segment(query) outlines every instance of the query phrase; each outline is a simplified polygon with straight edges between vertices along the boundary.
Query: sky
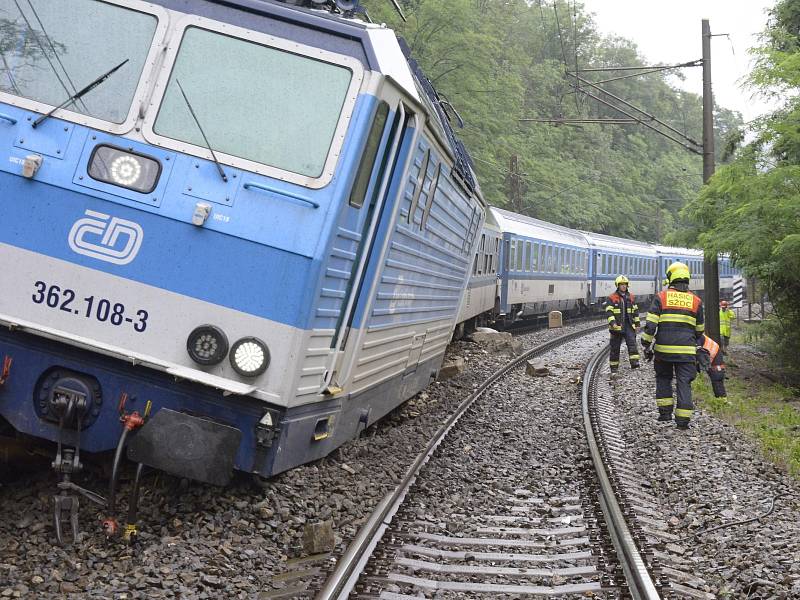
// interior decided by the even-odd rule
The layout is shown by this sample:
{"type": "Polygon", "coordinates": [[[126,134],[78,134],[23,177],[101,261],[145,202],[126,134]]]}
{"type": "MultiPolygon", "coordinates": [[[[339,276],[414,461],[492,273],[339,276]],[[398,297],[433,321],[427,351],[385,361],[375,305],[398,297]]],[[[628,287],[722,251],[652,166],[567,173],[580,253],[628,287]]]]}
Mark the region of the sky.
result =
{"type": "MultiPolygon", "coordinates": [[[[758,44],[758,36],[765,28],[767,21],[766,10],[774,6],[776,0],[580,0],[593,16],[599,30],[602,34],[616,34],[634,41],[641,54],[652,64],[661,63],[676,64],[702,58],[701,20],[705,18],[709,19],[712,35],[727,33],[729,37],[713,37],[711,44],[712,87],[716,103],[726,108],[739,111],[747,122],[771,110],[771,106],[764,100],[753,96],[753,91],[741,88],[741,81],[752,69],[752,57],[747,50],[758,44]]],[[[682,69],[687,79],[682,82],[672,77],[673,84],[695,93],[702,95],[702,67],[682,69]]]]}

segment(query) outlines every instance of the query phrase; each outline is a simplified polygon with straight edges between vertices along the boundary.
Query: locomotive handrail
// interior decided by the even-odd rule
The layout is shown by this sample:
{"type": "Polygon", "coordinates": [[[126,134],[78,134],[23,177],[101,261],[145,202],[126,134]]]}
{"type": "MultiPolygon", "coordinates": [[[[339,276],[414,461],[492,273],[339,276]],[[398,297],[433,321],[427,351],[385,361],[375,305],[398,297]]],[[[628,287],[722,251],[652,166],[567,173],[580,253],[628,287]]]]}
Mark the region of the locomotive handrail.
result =
{"type": "Polygon", "coordinates": [[[262,184],[254,182],[246,182],[243,186],[245,190],[253,189],[273,193],[283,197],[287,197],[300,202],[308,204],[315,209],[319,208],[320,204],[310,199],[303,196],[275,188],[262,184]]]}
{"type": "Polygon", "coordinates": [[[0,114],[0,120],[5,121],[11,124],[11,125],[15,125],[17,123],[17,119],[14,118],[8,115],[1,113],[0,114]]]}

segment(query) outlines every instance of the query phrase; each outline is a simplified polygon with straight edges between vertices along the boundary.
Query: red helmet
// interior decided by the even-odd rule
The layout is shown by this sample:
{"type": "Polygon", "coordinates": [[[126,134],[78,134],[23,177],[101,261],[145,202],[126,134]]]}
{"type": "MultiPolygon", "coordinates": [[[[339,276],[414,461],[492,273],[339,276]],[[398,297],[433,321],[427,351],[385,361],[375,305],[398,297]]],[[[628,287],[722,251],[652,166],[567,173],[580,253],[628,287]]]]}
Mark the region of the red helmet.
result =
{"type": "Polygon", "coordinates": [[[726,300],[722,300],[720,303],[721,308],[725,309],[728,308],[728,303],[726,300]]]}

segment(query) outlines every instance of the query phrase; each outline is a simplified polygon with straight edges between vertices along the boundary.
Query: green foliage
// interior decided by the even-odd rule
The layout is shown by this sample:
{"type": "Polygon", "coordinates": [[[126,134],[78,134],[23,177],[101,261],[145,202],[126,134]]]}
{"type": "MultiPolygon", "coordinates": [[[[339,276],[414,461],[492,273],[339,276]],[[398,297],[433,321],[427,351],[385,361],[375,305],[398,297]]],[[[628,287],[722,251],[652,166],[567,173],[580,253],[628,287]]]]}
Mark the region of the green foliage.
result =
{"type": "MultiPolygon", "coordinates": [[[[727,149],[734,157],[731,163],[720,169],[698,197],[684,209],[683,216],[695,224],[682,241],[718,252],[729,252],[739,266],[759,278],[775,310],[774,319],[765,325],[766,336],[772,340],[771,351],[775,365],[785,365],[786,374],[800,381],[800,371],[794,364],[800,348],[797,333],[800,322],[800,181],[800,100],[789,96],[780,110],[756,123],[752,130],[753,141],[743,146],[734,143],[727,149]]],[[[774,7],[768,30],[764,35],[765,45],[757,50],[757,66],[750,80],[765,94],[794,87],[800,82],[800,0],[782,0],[774,7]]]]}
{"type": "MultiPolygon", "coordinates": [[[[658,242],[674,229],[678,212],[698,192],[701,184],[702,159],[641,125],[580,124],[576,126],[521,122],[521,118],[625,118],[622,114],[582,93],[603,94],[582,83],[578,95],[565,71],[579,68],[644,65],[634,43],[618,37],[602,37],[581,5],[565,1],[517,0],[399,0],[408,22],[402,22],[389,0],[361,0],[375,23],[385,22],[409,43],[413,54],[435,86],[454,105],[466,123],[458,132],[472,155],[484,194],[490,203],[567,226],[658,242]],[[521,180],[520,197],[514,198],[509,166],[516,155],[521,180]]],[[[608,91],[644,109],[697,141],[702,137],[702,110],[700,98],[670,86],[662,72],[607,83],[608,91]]],[[[720,108],[718,112],[718,146],[722,152],[726,135],[739,129],[740,116],[720,108]]],[[[604,72],[585,77],[594,81],[623,74],[619,72],[604,72]]]]}
{"type": "Polygon", "coordinates": [[[731,423],[757,440],[766,456],[771,460],[786,467],[788,471],[796,476],[800,475],[800,412],[793,401],[793,391],[780,385],[756,385],[751,382],[747,385],[736,377],[728,378],[726,384],[728,395],[728,402],[715,398],[707,378],[699,376],[692,385],[697,403],[717,416],[731,423]]]}

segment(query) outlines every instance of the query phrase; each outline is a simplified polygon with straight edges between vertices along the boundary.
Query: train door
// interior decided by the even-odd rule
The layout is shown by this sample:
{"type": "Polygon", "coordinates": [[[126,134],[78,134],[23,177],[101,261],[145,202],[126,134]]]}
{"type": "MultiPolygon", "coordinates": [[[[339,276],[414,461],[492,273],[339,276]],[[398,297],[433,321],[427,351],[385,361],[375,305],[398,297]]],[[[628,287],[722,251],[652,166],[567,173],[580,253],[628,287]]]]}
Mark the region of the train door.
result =
{"type": "Polygon", "coordinates": [[[350,340],[354,321],[358,313],[363,311],[362,301],[367,297],[379,258],[383,253],[387,221],[391,221],[392,210],[394,206],[390,199],[393,184],[398,173],[404,172],[409,155],[409,149],[413,147],[413,141],[419,128],[415,114],[401,100],[396,100],[396,105],[393,109],[393,118],[387,123],[385,133],[389,138],[381,165],[376,165],[373,177],[379,179],[375,182],[376,188],[369,209],[371,213],[368,219],[369,228],[359,248],[358,271],[347,293],[347,305],[336,331],[336,339],[337,357],[335,367],[328,376],[328,383],[334,387],[344,385],[353,366],[354,349],[359,345],[350,340]]]}

